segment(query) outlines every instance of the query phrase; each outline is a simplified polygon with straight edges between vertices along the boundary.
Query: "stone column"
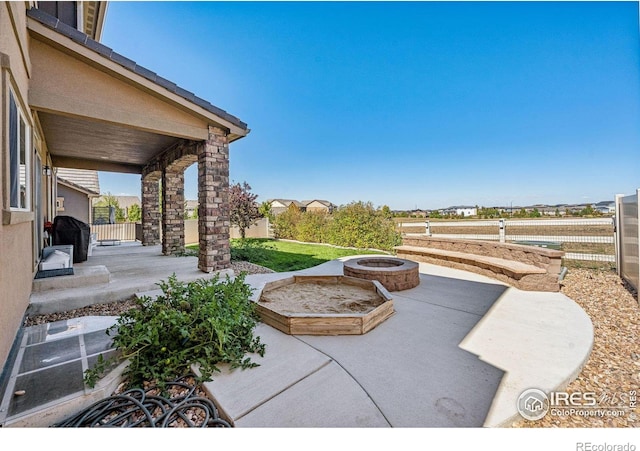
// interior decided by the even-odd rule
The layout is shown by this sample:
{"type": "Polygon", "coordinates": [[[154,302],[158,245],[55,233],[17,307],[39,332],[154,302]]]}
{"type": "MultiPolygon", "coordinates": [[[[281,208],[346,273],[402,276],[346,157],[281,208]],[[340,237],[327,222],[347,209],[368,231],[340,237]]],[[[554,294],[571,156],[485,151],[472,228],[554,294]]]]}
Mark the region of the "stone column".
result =
{"type": "Polygon", "coordinates": [[[209,273],[218,270],[229,268],[230,264],[229,229],[230,225],[229,218],[230,213],[228,192],[229,184],[229,156],[227,132],[221,128],[209,126],[209,138],[198,145],[198,164],[199,236],[199,261],[198,266],[201,271],[209,273]]]}
{"type": "Polygon", "coordinates": [[[184,252],[184,170],[180,168],[175,169],[167,168],[162,171],[162,231],[163,235],[162,240],[162,251],[164,255],[174,255],[184,252]]]}
{"type": "Polygon", "coordinates": [[[149,246],[160,244],[160,211],[159,184],[160,172],[145,174],[142,179],[142,245],[149,246]]]}

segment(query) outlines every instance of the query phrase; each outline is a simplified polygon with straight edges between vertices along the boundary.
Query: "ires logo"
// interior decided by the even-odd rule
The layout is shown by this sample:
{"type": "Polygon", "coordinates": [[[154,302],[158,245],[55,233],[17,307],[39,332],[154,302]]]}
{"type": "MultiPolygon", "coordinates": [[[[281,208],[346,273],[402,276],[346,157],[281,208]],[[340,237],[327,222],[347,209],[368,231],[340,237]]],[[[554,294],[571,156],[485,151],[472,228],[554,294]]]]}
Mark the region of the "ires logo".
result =
{"type": "Polygon", "coordinates": [[[604,393],[600,397],[594,392],[582,392],[578,391],[570,393],[559,391],[546,393],[538,389],[529,389],[522,392],[517,401],[517,410],[523,418],[532,421],[538,420],[549,414],[553,416],[612,417],[624,416],[627,412],[634,408],[636,403],[636,392],[608,394],[604,393]]]}
{"type": "Polygon", "coordinates": [[[595,392],[575,392],[571,393],[563,392],[550,392],[548,395],[549,402],[551,407],[587,407],[589,406],[596,407],[598,398],[595,392]]]}

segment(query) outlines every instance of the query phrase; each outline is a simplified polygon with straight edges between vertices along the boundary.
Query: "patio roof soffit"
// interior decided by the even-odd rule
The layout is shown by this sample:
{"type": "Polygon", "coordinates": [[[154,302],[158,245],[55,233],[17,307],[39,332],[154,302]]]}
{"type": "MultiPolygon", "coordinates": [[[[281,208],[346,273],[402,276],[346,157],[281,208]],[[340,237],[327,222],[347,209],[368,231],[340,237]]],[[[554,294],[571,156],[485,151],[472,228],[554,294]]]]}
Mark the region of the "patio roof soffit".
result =
{"type": "Polygon", "coordinates": [[[29,103],[34,110],[122,125],[144,131],[180,138],[198,140],[207,139],[208,125],[214,125],[229,130],[229,142],[247,136],[249,130],[244,122],[150,71],[43,12],[33,9],[28,11],[28,27],[32,39],[30,51],[35,74],[30,84],[29,103]]]}

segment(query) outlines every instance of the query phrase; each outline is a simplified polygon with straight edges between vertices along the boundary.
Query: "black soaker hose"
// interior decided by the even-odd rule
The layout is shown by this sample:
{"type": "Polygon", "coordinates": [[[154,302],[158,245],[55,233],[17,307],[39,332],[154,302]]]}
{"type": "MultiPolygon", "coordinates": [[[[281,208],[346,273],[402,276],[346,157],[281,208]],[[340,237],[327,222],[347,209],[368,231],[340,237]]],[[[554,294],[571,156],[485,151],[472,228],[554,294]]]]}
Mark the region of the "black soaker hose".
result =
{"type": "Polygon", "coordinates": [[[175,427],[180,421],[183,427],[232,427],[229,423],[219,417],[218,411],[213,402],[207,398],[199,396],[195,393],[196,386],[186,383],[186,379],[193,376],[188,375],[166,384],[169,387],[179,387],[186,390],[186,394],[171,398],[149,393],[157,390],[157,387],[151,387],[145,390],[137,388],[126,391],[121,394],[111,396],[98,401],[69,418],[52,426],[60,428],[105,427],[145,427],[162,428],[175,427]],[[201,421],[193,421],[188,412],[198,411],[201,421]]]}

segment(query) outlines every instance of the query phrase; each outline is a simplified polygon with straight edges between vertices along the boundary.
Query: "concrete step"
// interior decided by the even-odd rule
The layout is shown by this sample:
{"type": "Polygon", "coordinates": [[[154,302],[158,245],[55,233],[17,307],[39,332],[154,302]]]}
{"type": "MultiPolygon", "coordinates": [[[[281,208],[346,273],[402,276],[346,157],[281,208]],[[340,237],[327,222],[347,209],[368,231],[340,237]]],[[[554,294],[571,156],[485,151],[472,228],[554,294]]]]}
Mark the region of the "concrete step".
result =
{"type": "MultiPolygon", "coordinates": [[[[112,277],[109,282],[92,285],[69,288],[54,289],[32,293],[27,311],[29,316],[62,312],[97,304],[109,303],[129,299],[137,293],[151,292],[158,289],[157,279],[137,278],[122,278],[112,277]]],[[[201,278],[204,274],[196,271],[192,274],[180,276],[180,280],[189,281],[201,278]]],[[[232,270],[222,270],[221,275],[233,275],[232,270]]]]}
{"type": "Polygon", "coordinates": [[[155,300],[157,297],[163,294],[163,291],[160,289],[155,289],[153,290],[143,291],[135,293],[135,297],[138,299],[145,297],[145,296],[155,300]]]}
{"type": "Polygon", "coordinates": [[[32,292],[41,292],[49,290],[68,289],[108,283],[110,280],[110,273],[106,266],[102,265],[95,266],[86,266],[73,268],[75,274],[37,279],[33,280],[32,292]]]}

